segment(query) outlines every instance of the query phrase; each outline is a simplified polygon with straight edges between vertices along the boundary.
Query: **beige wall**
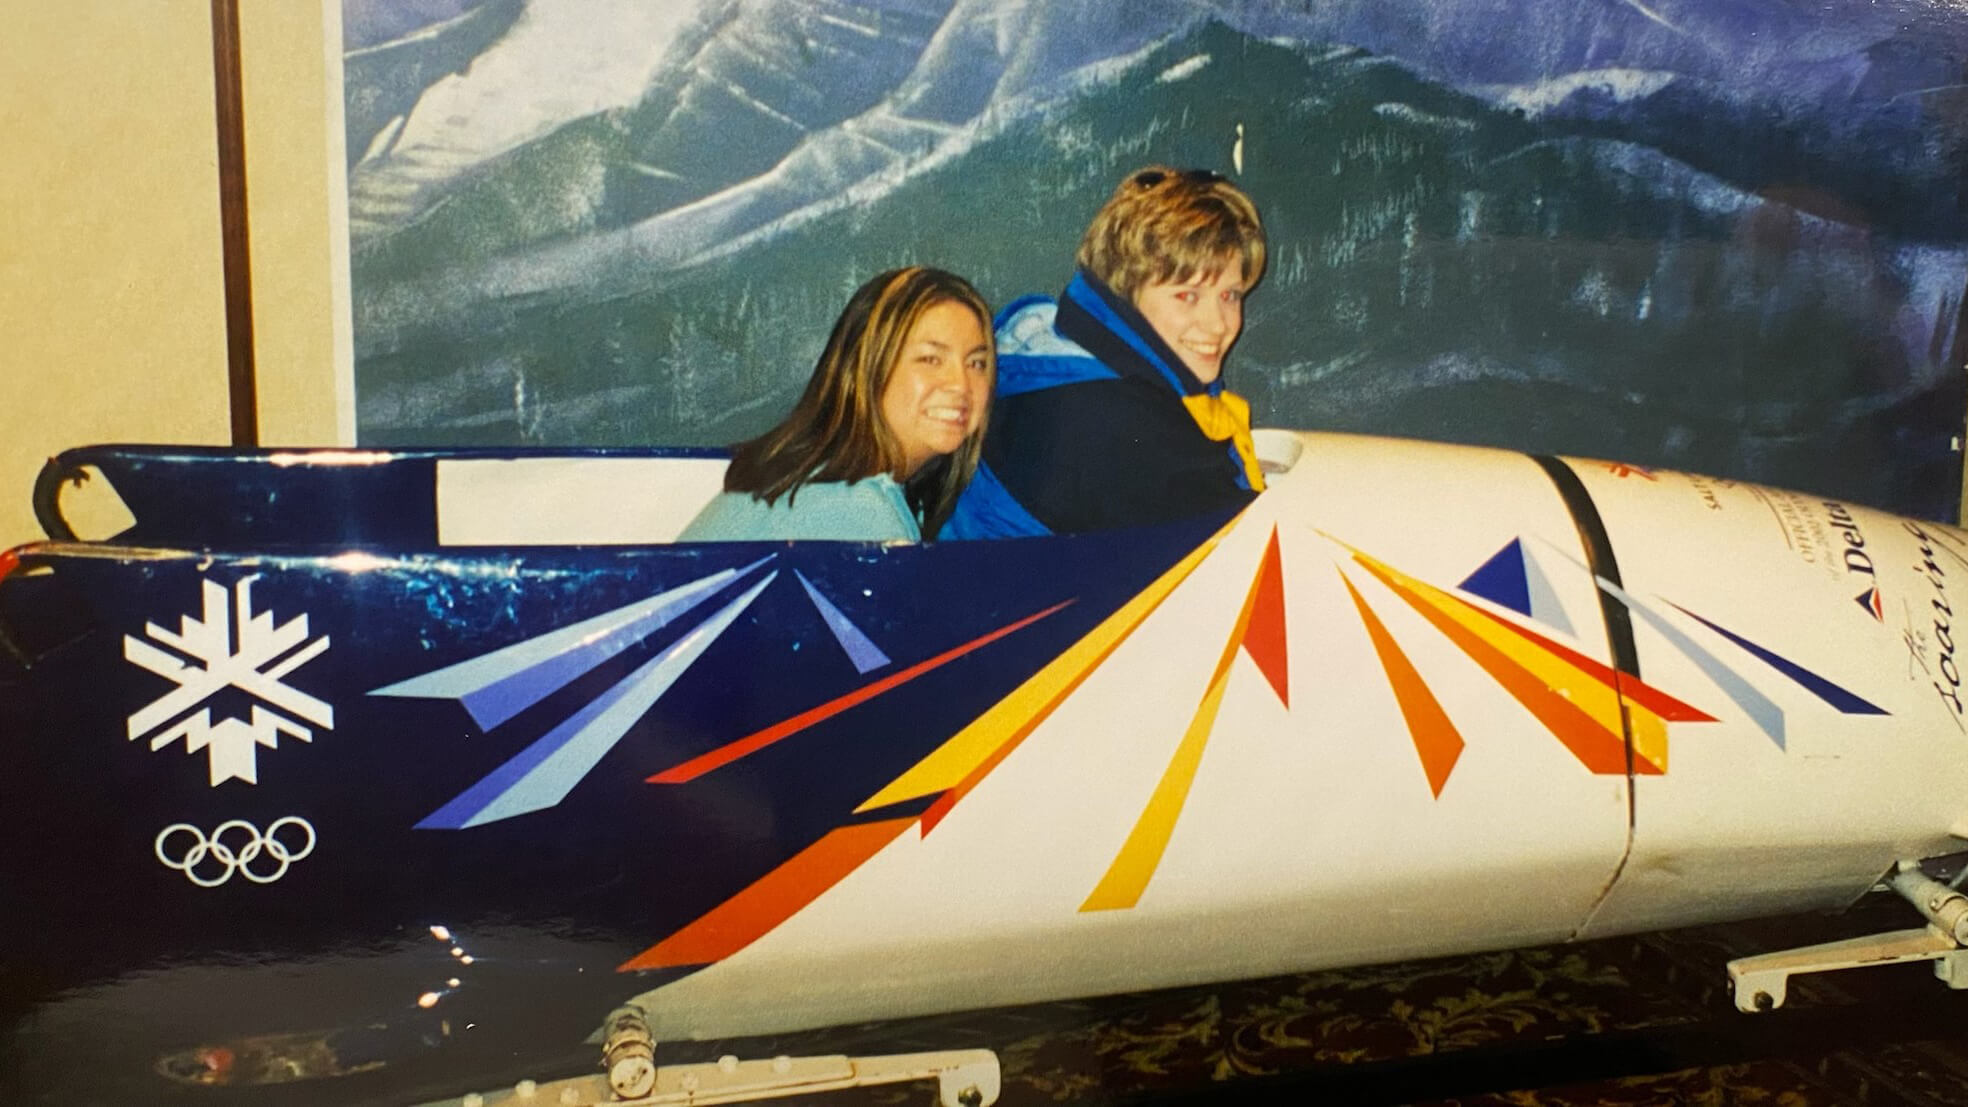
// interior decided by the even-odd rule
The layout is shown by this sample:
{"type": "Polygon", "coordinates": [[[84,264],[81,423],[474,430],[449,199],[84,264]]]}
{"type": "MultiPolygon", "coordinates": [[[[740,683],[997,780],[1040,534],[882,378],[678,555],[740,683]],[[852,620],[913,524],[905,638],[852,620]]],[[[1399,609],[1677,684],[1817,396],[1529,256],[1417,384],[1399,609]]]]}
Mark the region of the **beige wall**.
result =
{"type": "MultiPolygon", "coordinates": [[[[73,445],[110,440],[224,444],[230,437],[209,0],[0,0],[7,33],[0,37],[0,163],[0,533],[0,548],[41,536],[28,504],[32,481],[45,457],[73,445]]],[[[242,19],[258,362],[262,370],[262,439],[270,443],[347,441],[352,437],[336,335],[329,183],[339,168],[339,125],[328,125],[328,39],[321,7],[292,0],[244,0],[242,19]]]]}
{"type": "Polygon", "coordinates": [[[260,438],[266,445],[349,445],[354,443],[352,353],[346,295],[346,221],[342,201],[344,166],[341,116],[339,0],[241,0],[241,31],[255,316],[260,438]]]}
{"type": "Polygon", "coordinates": [[[76,443],[118,439],[221,443],[229,435],[209,9],[195,0],[134,5],[124,0],[90,0],[60,6],[15,0],[6,5],[7,34],[0,37],[0,145],[9,155],[0,161],[0,380],[0,544],[39,536],[27,503],[32,480],[45,456],[76,443]]]}

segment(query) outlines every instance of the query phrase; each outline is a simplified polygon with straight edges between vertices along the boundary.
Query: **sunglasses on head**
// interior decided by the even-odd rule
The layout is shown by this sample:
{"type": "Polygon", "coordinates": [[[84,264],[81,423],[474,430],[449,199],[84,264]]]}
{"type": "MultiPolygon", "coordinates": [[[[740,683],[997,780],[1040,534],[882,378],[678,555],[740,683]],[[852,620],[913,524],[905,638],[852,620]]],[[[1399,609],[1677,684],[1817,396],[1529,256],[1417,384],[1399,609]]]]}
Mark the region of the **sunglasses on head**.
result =
{"type": "MultiPolygon", "coordinates": [[[[1138,172],[1128,180],[1131,185],[1138,188],[1147,189],[1155,187],[1167,180],[1170,174],[1164,171],[1151,169],[1138,172]]],[[[1196,184],[1212,184],[1225,179],[1222,175],[1213,171],[1201,169],[1191,169],[1177,172],[1175,176],[1185,181],[1196,184]]]]}

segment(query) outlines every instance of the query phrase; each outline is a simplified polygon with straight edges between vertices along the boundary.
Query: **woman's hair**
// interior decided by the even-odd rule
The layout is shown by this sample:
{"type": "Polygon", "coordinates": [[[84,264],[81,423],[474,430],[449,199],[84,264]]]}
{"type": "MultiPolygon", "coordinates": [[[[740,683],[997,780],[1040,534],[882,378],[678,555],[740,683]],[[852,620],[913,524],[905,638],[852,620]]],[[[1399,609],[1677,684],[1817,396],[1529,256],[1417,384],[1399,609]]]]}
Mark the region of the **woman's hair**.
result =
{"type": "MultiPolygon", "coordinates": [[[[882,399],[912,328],[929,309],[941,303],[956,302],[974,311],[985,336],[988,374],[995,385],[995,366],[990,307],[966,280],[947,271],[919,266],[883,272],[856,290],[838,319],[800,400],[781,423],[761,436],[736,445],[723,483],[726,491],[748,493],[771,504],[810,482],[855,481],[886,472],[902,481],[905,454],[881,414],[882,399]]],[[[933,458],[904,482],[909,503],[922,516],[924,536],[934,537],[979,463],[989,401],[975,428],[954,453],[933,458]]]]}
{"type": "Polygon", "coordinates": [[[1259,215],[1249,196],[1229,180],[1214,172],[1151,166],[1128,175],[1093,218],[1078,249],[1076,264],[1129,300],[1146,284],[1186,281],[1199,274],[1212,278],[1232,255],[1242,260],[1245,288],[1255,285],[1265,269],[1266,243],[1259,215]]]}

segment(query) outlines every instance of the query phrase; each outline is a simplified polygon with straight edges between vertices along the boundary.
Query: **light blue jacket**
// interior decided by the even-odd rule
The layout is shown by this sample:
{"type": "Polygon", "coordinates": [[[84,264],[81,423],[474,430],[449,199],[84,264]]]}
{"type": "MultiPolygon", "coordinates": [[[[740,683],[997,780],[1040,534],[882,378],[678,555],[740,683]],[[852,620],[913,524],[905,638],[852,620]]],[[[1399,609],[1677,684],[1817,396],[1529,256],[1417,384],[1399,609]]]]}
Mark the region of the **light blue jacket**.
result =
{"type": "Polygon", "coordinates": [[[824,540],[921,542],[920,522],[908,506],[903,488],[890,475],[882,474],[852,482],[818,482],[805,484],[771,504],[742,492],[722,492],[701,510],[681,534],[678,541],[824,540]]]}

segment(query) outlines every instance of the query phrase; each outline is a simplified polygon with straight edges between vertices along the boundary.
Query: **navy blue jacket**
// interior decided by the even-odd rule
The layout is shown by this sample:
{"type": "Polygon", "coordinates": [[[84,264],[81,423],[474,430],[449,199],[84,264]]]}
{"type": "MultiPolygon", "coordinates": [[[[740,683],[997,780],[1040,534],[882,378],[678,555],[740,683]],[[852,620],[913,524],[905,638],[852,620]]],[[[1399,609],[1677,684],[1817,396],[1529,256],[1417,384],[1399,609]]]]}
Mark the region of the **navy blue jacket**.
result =
{"type": "Polygon", "coordinates": [[[1253,495],[1234,445],[1206,437],[1182,402],[1182,396],[1221,391],[1222,380],[1203,385],[1131,305],[1086,272],[1079,272],[1058,301],[1030,296],[1006,306],[997,319],[998,377],[982,461],[940,538],[983,538],[1079,532],[1158,523],[1241,508],[1253,495]]]}

